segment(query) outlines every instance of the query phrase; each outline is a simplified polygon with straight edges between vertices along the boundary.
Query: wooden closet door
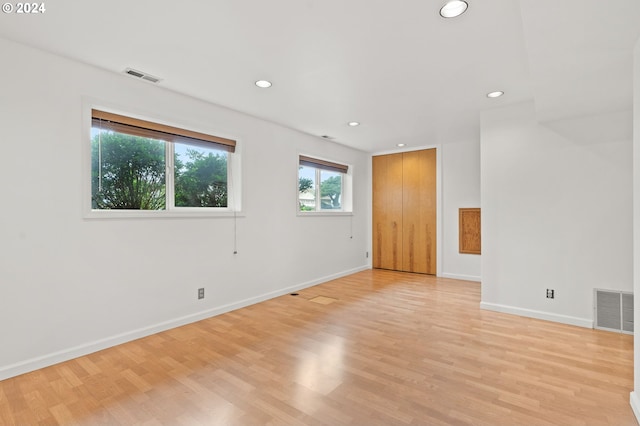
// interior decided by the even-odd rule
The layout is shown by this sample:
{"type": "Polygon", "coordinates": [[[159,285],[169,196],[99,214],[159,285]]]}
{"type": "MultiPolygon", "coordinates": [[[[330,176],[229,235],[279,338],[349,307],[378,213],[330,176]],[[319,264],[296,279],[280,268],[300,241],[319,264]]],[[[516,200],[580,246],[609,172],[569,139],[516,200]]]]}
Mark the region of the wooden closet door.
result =
{"type": "Polygon", "coordinates": [[[374,156],[372,160],[373,188],[373,268],[401,270],[403,262],[402,253],[402,240],[403,236],[402,225],[403,216],[402,212],[403,204],[402,200],[403,160],[402,153],[388,155],[374,156]]]}
{"type": "Polygon", "coordinates": [[[430,149],[403,153],[403,183],[402,187],[403,197],[402,219],[403,239],[402,249],[403,253],[401,270],[411,272],[430,274],[436,274],[436,149],[430,149]]]}

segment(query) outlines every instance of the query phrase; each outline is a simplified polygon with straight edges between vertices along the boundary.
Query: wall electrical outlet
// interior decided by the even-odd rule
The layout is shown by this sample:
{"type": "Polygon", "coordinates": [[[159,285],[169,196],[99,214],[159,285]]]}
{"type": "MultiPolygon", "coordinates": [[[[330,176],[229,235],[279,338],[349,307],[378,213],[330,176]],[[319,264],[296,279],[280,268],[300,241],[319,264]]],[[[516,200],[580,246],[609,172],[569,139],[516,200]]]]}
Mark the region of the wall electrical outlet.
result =
{"type": "Polygon", "coordinates": [[[369,253],[368,250],[365,254],[365,257],[368,258],[369,257],[369,253]]]}
{"type": "Polygon", "coordinates": [[[202,288],[199,288],[198,291],[198,299],[204,299],[204,290],[206,289],[202,288]]]}
{"type": "Polygon", "coordinates": [[[554,299],[554,290],[552,289],[547,289],[546,292],[546,298],[554,299]]]}

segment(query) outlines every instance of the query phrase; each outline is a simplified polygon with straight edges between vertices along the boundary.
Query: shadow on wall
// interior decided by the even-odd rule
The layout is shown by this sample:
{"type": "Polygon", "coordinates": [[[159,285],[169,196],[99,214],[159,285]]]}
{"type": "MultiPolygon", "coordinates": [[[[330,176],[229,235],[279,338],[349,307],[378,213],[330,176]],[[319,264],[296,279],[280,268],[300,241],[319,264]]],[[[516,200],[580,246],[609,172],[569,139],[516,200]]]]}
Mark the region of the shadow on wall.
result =
{"type": "Polygon", "coordinates": [[[583,145],[600,144],[608,142],[616,142],[628,140],[632,140],[633,136],[633,113],[631,109],[628,110],[583,117],[558,120],[544,122],[540,124],[552,130],[561,136],[579,145],[583,145]]]}

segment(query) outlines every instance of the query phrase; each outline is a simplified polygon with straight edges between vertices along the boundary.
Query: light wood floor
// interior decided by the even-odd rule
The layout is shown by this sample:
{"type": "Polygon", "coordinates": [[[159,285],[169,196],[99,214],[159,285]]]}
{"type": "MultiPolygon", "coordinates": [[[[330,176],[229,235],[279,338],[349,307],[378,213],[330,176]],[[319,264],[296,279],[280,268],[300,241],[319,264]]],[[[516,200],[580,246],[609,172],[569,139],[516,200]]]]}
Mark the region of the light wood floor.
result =
{"type": "Polygon", "coordinates": [[[529,425],[636,425],[628,400],[632,385],[632,336],[581,328],[479,310],[480,284],[373,269],[302,291],[299,296],[286,296],[129,343],[25,375],[0,382],[0,425],[217,425],[529,425]]]}

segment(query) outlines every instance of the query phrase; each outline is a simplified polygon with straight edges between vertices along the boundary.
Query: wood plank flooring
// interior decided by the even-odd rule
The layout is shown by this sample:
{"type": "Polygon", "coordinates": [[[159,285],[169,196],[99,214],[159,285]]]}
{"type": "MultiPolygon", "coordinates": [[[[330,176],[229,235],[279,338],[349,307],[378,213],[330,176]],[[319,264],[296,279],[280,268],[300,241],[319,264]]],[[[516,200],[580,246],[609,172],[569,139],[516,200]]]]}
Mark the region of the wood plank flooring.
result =
{"type": "Polygon", "coordinates": [[[300,291],[298,296],[285,296],[0,382],[0,425],[540,425],[637,425],[628,402],[633,373],[632,336],[593,330],[479,310],[480,286],[476,283],[373,269],[300,291]],[[309,301],[318,296],[337,300],[326,304],[309,301]]]}

